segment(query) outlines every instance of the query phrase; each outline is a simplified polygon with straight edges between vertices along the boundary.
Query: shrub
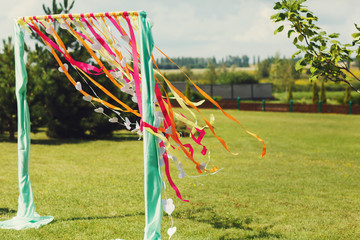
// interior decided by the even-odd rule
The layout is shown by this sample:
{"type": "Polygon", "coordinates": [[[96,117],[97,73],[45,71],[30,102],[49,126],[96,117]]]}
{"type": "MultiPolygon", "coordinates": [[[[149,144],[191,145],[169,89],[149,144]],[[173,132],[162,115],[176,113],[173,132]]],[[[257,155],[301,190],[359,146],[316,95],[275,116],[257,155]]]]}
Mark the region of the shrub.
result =
{"type": "Polygon", "coordinates": [[[258,83],[258,81],[255,77],[255,76],[246,72],[242,71],[239,71],[235,72],[224,72],[219,75],[218,80],[219,83],[228,84],[243,84],[254,83],[258,83]]]}

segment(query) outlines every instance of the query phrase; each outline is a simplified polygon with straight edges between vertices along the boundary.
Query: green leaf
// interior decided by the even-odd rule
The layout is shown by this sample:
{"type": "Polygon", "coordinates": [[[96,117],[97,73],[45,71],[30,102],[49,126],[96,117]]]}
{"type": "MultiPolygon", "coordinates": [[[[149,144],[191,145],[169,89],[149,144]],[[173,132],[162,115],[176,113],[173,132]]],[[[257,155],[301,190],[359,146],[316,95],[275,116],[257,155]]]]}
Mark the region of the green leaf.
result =
{"type": "Polygon", "coordinates": [[[308,28],[306,28],[305,30],[304,28],[304,33],[309,37],[310,37],[316,34],[315,32],[308,28]]]}
{"type": "Polygon", "coordinates": [[[340,34],[338,33],[333,33],[328,36],[331,38],[338,38],[340,34]]]}
{"type": "Polygon", "coordinates": [[[309,79],[311,82],[314,81],[316,81],[318,78],[318,74],[314,74],[316,75],[312,75],[309,79]]]}
{"type": "Polygon", "coordinates": [[[293,30],[289,30],[288,33],[288,38],[290,38],[292,33],[296,32],[293,30]]]}
{"type": "Polygon", "coordinates": [[[355,24],[356,29],[359,31],[360,31],[360,26],[359,28],[357,24],[355,24]]]}
{"type": "Polygon", "coordinates": [[[276,10],[278,10],[282,8],[282,4],[280,2],[276,2],[273,9],[276,10]]]}
{"type": "Polygon", "coordinates": [[[273,15],[269,18],[272,20],[277,19],[279,17],[280,13],[277,13],[273,15]]]}
{"type": "Polygon", "coordinates": [[[277,28],[274,32],[274,34],[277,34],[278,32],[282,32],[284,28],[284,25],[281,25],[281,26],[277,28]]]}
{"type": "Polygon", "coordinates": [[[299,54],[303,51],[300,50],[296,52],[290,57],[293,59],[299,54]]]}
{"type": "Polygon", "coordinates": [[[353,32],[352,37],[356,39],[356,38],[360,38],[360,32],[356,33],[354,33],[353,32]]]}
{"type": "Polygon", "coordinates": [[[326,50],[327,46],[326,45],[322,45],[320,48],[320,51],[322,51],[326,50]]]}
{"type": "Polygon", "coordinates": [[[75,1],[76,0],[74,0],[71,4],[68,10],[71,10],[73,8],[75,1]]]}
{"type": "Polygon", "coordinates": [[[306,65],[305,59],[303,58],[304,59],[300,59],[300,60],[296,62],[295,66],[295,70],[298,71],[304,68],[306,65]]]}
{"type": "Polygon", "coordinates": [[[311,66],[310,68],[310,72],[313,73],[317,71],[318,69],[315,67],[311,66]]]}
{"type": "Polygon", "coordinates": [[[298,41],[298,38],[296,36],[293,41],[293,44],[296,45],[298,41]]]}
{"type": "Polygon", "coordinates": [[[298,39],[300,39],[298,40],[302,42],[304,40],[304,36],[303,35],[299,35],[298,39]]]}
{"type": "Polygon", "coordinates": [[[293,12],[288,12],[288,19],[291,19],[298,16],[299,15],[293,12]]]}

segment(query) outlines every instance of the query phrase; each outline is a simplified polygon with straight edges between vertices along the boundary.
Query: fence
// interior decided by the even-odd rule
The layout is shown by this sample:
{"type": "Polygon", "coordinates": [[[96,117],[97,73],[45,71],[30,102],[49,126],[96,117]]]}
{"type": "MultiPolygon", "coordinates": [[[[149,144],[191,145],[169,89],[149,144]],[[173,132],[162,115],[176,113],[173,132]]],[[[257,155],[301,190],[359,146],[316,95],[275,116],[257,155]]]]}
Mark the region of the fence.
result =
{"type": "MultiPolygon", "coordinates": [[[[245,102],[241,102],[241,99],[233,100],[229,100],[224,99],[217,101],[223,109],[234,109],[250,111],[259,111],[282,112],[291,112],[314,113],[326,113],[349,114],[360,114],[360,105],[351,105],[351,101],[349,105],[334,105],[322,104],[320,101],[319,104],[297,104],[289,103],[291,104],[271,103],[267,103],[264,99],[262,102],[254,103],[245,102]]],[[[201,108],[214,108],[214,105],[210,101],[205,101],[201,106],[201,108]]],[[[179,105],[175,105],[175,100],[174,103],[175,107],[179,105]]]]}
{"type": "MultiPolygon", "coordinates": [[[[261,99],[273,99],[272,92],[272,83],[264,83],[262,84],[227,84],[221,85],[201,84],[197,85],[209,95],[213,97],[220,97],[223,99],[236,99],[238,96],[242,99],[254,99],[252,100],[261,99]]],[[[175,87],[182,92],[184,92],[186,87],[186,82],[171,82],[175,87]]],[[[194,86],[190,86],[191,90],[196,92],[197,91],[194,86]]]]}

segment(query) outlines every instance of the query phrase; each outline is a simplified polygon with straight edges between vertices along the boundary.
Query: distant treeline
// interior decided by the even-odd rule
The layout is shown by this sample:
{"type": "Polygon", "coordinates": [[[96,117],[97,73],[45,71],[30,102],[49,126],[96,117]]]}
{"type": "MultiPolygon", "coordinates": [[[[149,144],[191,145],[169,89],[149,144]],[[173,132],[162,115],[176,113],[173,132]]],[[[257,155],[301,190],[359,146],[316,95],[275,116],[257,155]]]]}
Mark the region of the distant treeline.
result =
{"type": "MultiPolygon", "coordinates": [[[[218,60],[214,57],[209,58],[199,57],[182,57],[172,58],[173,61],[178,65],[182,67],[193,68],[206,68],[210,65],[208,64],[213,64],[217,67],[223,66],[230,67],[249,67],[249,58],[247,55],[239,56],[232,56],[230,55],[220,60],[218,60]]],[[[177,68],[169,59],[165,58],[161,58],[156,61],[160,69],[175,69],[177,68]]]]}

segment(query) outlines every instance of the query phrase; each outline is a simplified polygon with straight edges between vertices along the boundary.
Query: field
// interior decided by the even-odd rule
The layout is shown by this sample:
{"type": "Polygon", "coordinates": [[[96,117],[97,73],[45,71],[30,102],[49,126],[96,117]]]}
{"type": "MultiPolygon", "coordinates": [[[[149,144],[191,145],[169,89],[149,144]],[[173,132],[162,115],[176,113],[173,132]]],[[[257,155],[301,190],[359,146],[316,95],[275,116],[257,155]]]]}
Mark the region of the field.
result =
{"type": "MultiPolygon", "coordinates": [[[[178,230],[172,239],[178,240],[229,239],[360,239],[360,156],[359,147],[360,131],[357,125],[360,120],[360,116],[323,114],[308,114],[229,111],[249,130],[255,132],[266,141],[268,151],[265,158],[260,159],[261,144],[247,134],[217,111],[204,110],[206,116],[213,112],[216,116],[215,129],[228,144],[231,150],[240,154],[236,156],[228,153],[220,147],[213,137],[207,137],[204,141],[213,146],[210,150],[212,159],[209,165],[223,168],[219,173],[206,177],[178,179],[175,165],[172,169],[174,179],[185,199],[189,199],[190,203],[180,202],[167,184],[167,196],[173,198],[176,207],[173,216],[174,224],[178,230]]],[[[142,141],[136,141],[137,137],[120,131],[113,140],[83,141],[62,141],[47,139],[43,132],[33,135],[32,155],[30,172],[34,193],[37,212],[42,215],[51,215],[55,217],[54,222],[41,228],[21,231],[0,230],[0,239],[142,239],[144,223],[142,141]]],[[[0,220],[7,220],[16,214],[18,193],[17,184],[17,144],[3,140],[0,143],[0,195],[0,220]]],[[[188,175],[197,175],[193,166],[184,159],[180,158],[188,175]]],[[[166,231],[170,226],[170,220],[164,215],[162,226],[163,239],[167,239],[166,231]]]]}
{"type": "MultiPolygon", "coordinates": [[[[243,71],[248,72],[254,74],[256,70],[256,65],[251,65],[248,67],[243,67],[227,68],[228,71],[243,71]]],[[[177,73],[181,73],[181,70],[179,69],[161,69],[162,74],[163,73],[172,74],[177,73]]],[[[209,70],[207,69],[209,68],[192,68],[191,71],[196,74],[202,74],[209,70]]]]}

